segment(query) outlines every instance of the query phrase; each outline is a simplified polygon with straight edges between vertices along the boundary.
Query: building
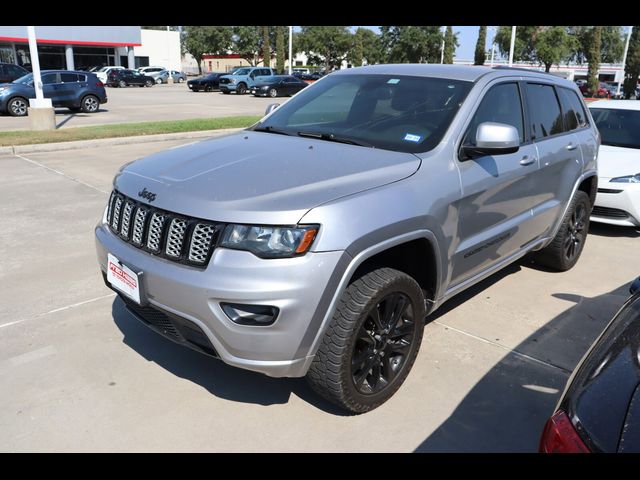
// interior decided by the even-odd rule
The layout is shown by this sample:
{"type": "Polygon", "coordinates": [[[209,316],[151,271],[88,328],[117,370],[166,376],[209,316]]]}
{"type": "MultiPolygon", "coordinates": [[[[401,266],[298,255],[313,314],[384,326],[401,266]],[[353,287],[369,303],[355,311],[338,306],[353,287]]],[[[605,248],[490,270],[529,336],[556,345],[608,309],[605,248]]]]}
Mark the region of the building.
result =
{"type": "MultiPolygon", "coordinates": [[[[79,70],[97,66],[124,66],[128,68],[137,68],[142,66],[155,65],[176,69],[180,68],[180,44],[179,33],[156,30],[143,30],[138,26],[36,26],[35,30],[38,47],[38,52],[41,69],[60,69],[79,70]]],[[[31,65],[26,26],[0,26],[0,61],[18,64],[30,70],[31,65]]]]}

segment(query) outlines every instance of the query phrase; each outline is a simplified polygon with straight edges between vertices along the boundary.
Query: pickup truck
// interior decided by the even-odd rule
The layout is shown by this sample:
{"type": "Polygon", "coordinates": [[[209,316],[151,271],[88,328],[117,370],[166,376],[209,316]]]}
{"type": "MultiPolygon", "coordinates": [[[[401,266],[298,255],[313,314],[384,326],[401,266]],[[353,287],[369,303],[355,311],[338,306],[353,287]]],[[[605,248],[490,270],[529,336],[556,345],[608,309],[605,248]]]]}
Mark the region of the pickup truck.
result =
{"type": "Polygon", "coordinates": [[[233,74],[225,75],[220,77],[219,84],[220,91],[225,94],[228,94],[233,91],[240,95],[244,94],[254,86],[255,84],[263,82],[266,78],[277,74],[276,70],[271,68],[257,67],[247,67],[235,70],[233,74]]]}

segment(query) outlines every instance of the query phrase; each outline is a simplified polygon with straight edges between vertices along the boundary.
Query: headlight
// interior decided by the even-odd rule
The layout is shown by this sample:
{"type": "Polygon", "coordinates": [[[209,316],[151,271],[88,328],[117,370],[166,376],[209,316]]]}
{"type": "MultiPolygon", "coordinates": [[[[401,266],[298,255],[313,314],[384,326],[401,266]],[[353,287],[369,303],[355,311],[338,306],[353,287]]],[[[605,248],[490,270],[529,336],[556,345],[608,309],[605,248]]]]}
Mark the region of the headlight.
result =
{"type": "Polygon", "coordinates": [[[0,87],[0,92],[2,92],[6,90],[7,90],[8,87],[4,86],[6,87],[0,87]]]}
{"type": "Polygon", "coordinates": [[[318,231],[318,226],[289,227],[267,226],[228,225],[223,234],[220,246],[232,249],[245,250],[250,252],[261,258],[279,258],[303,255],[308,251],[318,231]]]}
{"type": "Polygon", "coordinates": [[[610,180],[610,182],[615,183],[640,183],[640,173],[633,175],[614,178],[610,180]]]}
{"type": "Polygon", "coordinates": [[[237,80],[232,78],[231,80],[230,78],[230,83],[233,84],[234,84],[238,81],[237,80]]]}
{"type": "Polygon", "coordinates": [[[268,90],[269,88],[269,86],[263,86],[259,88],[262,90],[268,90]]]}

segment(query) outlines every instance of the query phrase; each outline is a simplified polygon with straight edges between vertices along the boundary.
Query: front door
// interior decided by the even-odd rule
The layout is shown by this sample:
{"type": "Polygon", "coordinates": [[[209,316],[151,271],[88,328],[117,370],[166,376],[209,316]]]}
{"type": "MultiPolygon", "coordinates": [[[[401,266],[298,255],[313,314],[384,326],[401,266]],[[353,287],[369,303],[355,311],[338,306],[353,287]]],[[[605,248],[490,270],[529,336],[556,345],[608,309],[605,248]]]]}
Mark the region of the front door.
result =
{"type": "Polygon", "coordinates": [[[520,84],[516,80],[494,84],[488,88],[465,131],[462,145],[474,145],[477,126],[484,122],[495,122],[514,126],[520,134],[520,148],[515,154],[489,155],[473,159],[465,159],[460,152],[457,163],[462,187],[462,197],[458,203],[458,236],[454,252],[451,286],[461,283],[518,251],[535,237],[531,224],[531,204],[535,189],[533,175],[538,169],[536,149],[525,133],[524,111],[520,84]]]}

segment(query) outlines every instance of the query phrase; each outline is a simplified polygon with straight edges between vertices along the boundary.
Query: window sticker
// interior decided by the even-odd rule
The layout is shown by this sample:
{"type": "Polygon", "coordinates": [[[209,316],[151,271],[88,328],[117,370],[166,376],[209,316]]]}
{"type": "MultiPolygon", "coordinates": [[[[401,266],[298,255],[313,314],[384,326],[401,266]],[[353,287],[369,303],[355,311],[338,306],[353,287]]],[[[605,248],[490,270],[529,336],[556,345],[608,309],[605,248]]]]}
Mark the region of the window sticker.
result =
{"type": "Polygon", "coordinates": [[[389,79],[387,83],[390,84],[395,84],[399,83],[400,79],[389,79]]]}
{"type": "Polygon", "coordinates": [[[421,136],[407,133],[404,138],[403,140],[408,141],[414,142],[418,142],[421,140],[421,136]]]}

